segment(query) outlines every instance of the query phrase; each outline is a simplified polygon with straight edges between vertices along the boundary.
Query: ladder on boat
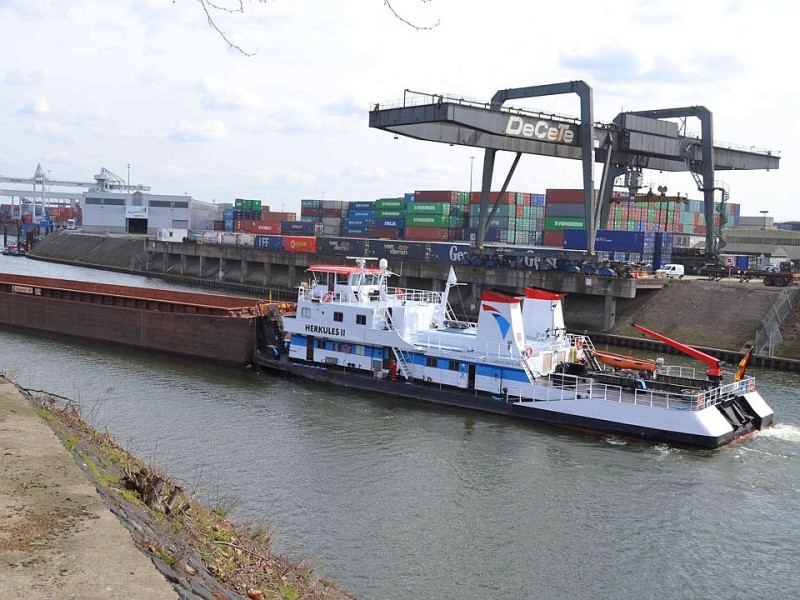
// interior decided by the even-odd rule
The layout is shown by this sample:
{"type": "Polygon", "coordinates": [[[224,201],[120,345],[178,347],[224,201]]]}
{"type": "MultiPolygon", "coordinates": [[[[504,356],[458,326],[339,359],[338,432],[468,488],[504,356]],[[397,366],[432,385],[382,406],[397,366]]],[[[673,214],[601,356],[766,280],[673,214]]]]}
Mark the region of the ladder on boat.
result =
{"type": "MultiPolygon", "coordinates": [[[[409,353],[403,349],[392,346],[392,348],[398,367],[398,373],[402,375],[407,380],[413,379],[413,362],[409,353]]],[[[397,331],[392,319],[391,311],[385,309],[384,314],[384,318],[390,330],[397,331]]]]}
{"type": "Polygon", "coordinates": [[[409,353],[402,349],[393,346],[393,352],[399,368],[398,371],[407,380],[413,379],[413,362],[409,353]]]}
{"type": "Polygon", "coordinates": [[[599,362],[594,355],[595,348],[591,340],[588,336],[576,336],[576,342],[578,339],[582,340],[583,350],[589,352],[584,352],[584,356],[586,357],[587,361],[591,368],[598,371],[603,369],[599,362]]]}

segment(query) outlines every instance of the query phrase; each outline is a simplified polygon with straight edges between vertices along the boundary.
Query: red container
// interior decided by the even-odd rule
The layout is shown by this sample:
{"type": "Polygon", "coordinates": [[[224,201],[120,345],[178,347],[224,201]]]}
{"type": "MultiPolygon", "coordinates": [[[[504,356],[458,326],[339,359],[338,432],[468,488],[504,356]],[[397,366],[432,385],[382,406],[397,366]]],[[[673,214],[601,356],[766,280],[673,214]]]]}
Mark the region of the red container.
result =
{"type": "Polygon", "coordinates": [[[380,228],[375,227],[371,228],[368,228],[366,233],[367,237],[380,238],[395,239],[399,239],[403,237],[401,234],[403,230],[400,228],[380,228]]]}
{"type": "Polygon", "coordinates": [[[280,235],[281,231],[281,226],[280,222],[275,223],[266,221],[249,221],[241,220],[234,223],[234,231],[249,233],[268,235],[280,235]]]}
{"type": "Polygon", "coordinates": [[[428,190],[417,190],[414,194],[414,202],[434,202],[457,203],[458,197],[458,191],[428,190]]]}
{"type": "Polygon", "coordinates": [[[451,241],[455,239],[457,234],[457,230],[452,230],[448,228],[430,227],[419,227],[407,226],[405,230],[405,240],[432,241],[451,241]]]}
{"type": "MultiPolygon", "coordinates": [[[[583,189],[546,189],[546,204],[553,203],[579,203],[584,201],[584,193],[583,189]]],[[[594,197],[596,199],[598,195],[598,191],[595,190],[594,197]]]]}
{"type": "Polygon", "coordinates": [[[292,252],[311,253],[316,252],[316,237],[310,236],[292,236],[288,235],[284,237],[284,243],[283,248],[285,252],[292,252]]]}
{"type": "MultiPolygon", "coordinates": [[[[508,204],[512,205],[516,204],[516,192],[505,192],[500,200],[499,204],[508,204]]],[[[481,191],[475,191],[471,193],[469,203],[472,204],[480,204],[481,200],[481,191]]],[[[490,192],[490,204],[494,203],[498,197],[499,193],[497,192],[490,192]]]]}
{"type": "Polygon", "coordinates": [[[543,231],[543,245],[549,247],[564,248],[564,233],[563,229],[558,231],[543,231]]]}

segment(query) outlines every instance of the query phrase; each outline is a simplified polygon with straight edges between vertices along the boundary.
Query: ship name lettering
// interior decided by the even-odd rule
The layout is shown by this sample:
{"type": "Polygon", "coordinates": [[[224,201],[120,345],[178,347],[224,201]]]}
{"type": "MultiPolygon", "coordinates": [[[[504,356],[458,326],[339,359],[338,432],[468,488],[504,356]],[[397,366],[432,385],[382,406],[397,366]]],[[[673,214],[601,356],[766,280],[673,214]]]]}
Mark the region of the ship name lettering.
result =
{"type": "Polygon", "coordinates": [[[310,333],[327,335],[338,336],[345,336],[345,329],[335,327],[307,324],[305,328],[306,333],[310,333]]]}

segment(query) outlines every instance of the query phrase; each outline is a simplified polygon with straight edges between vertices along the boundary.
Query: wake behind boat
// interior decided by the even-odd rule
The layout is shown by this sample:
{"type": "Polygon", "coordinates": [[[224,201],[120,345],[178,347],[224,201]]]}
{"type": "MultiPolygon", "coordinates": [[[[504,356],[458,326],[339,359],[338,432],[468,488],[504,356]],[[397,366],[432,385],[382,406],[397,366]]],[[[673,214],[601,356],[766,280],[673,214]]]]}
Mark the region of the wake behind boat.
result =
{"type": "MultiPolygon", "coordinates": [[[[695,377],[693,369],[666,366],[628,361],[611,370],[599,357],[611,354],[595,351],[589,337],[566,332],[561,295],[541,290],[527,289],[523,298],[489,290],[482,293],[477,323],[456,318],[448,302],[449,291],[458,283],[452,267],[444,291],[409,289],[389,286],[391,274],[384,259],[377,268],[367,268],[367,259],[356,259],[356,266],[313,265],[308,268],[309,281],[299,287],[296,314],[282,317],[285,344],[258,353],[257,364],[319,381],[425,401],[509,415],[555,425],[699,447],[717,447],[772,424],[773,412],[756,390],[755,379],[739,373],[735,381],[724,382],[717,360],[706,379],[695,377]]],[[[714,358],[694,350],[694,358],[714,362],[714,358]]]]}

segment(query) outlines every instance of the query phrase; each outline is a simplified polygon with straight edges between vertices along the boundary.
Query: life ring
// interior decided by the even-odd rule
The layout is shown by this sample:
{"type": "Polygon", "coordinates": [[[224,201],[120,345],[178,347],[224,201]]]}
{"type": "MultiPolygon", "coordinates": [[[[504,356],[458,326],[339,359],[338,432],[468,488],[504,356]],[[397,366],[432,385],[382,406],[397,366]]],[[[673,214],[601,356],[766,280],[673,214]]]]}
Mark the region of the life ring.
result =
{"type": "Polygon", "coordinates": [[[332,294],[330,292],[326,292],[323,296],[322,300],[326,303],[331,303],[333,298],[332,294]]]}
{"type": "Polygon", "coordinates": [[[533,351],[532,347],[528,346],[527,346],[524,351],[524,353],[526,357],[530,357],[533,355],[533,351]]]}
{"type": "Polygon", "coordinates": [[[395,293],[397,299],[402,299],[404,296],[404,290],[401,288],[396,288],[395,293]]]}
{"type": "Polygon", "coordinates": [[[579,350],[581,350],[583,346],[583,340],[582,338],[578,338],[576,342],[576,348],[579,350]]]}

